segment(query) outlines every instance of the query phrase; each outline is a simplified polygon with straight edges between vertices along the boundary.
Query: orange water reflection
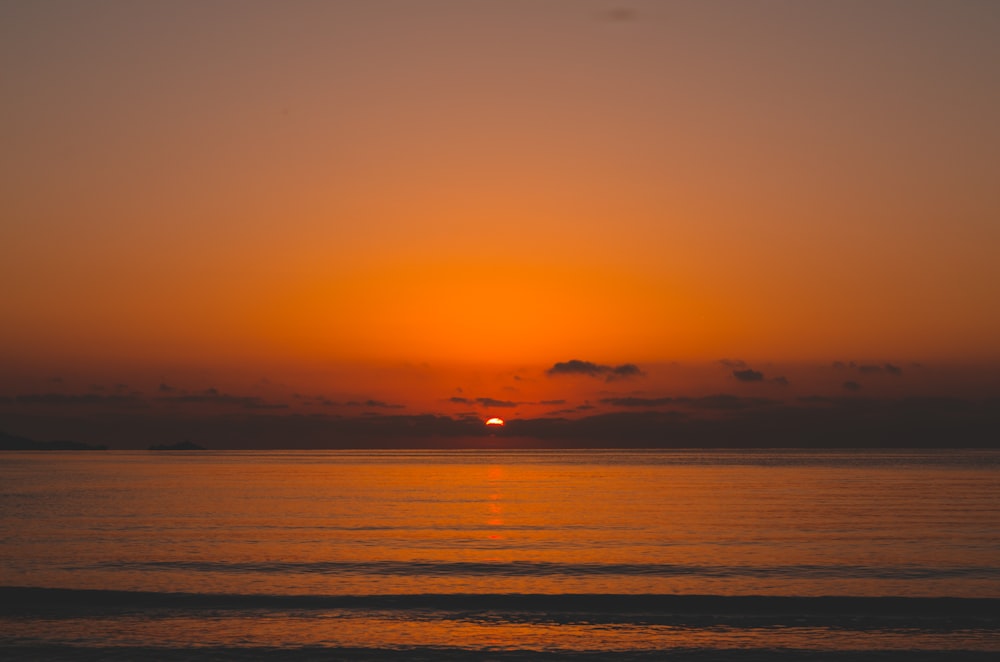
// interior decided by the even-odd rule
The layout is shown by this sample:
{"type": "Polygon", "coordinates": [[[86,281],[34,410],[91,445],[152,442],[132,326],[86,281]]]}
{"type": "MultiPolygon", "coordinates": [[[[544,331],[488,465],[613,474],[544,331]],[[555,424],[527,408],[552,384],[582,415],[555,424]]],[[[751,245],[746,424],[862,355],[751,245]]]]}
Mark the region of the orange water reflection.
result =
{"type": "Polygon", "coordinates": [[[147,454],[107,454],[99,458],[49,455],[34,469],[11,456],[4,489],[21,496],[17,512],[0,519],[0,580],[2,584],[174,591],[353,594],[478,592],[561,593],[688,593],[719,594],[1000,596],[1000,577],[956,574],[922,577],[853,572],[851,568],[908,567],[912,568],[995,567],[1000,482],[985,468],[895,470],[878,466],[750,466],[735,464],[686,465],[648,462],[650,456],[621,454],[594,463],[563,453],[414,453],[216,454],[151,459],[147,454]]]}
{"type": "MultiPolygon", "coordinates": [[[[335,611],[305,615],[281,613],[240,616],[232,614],[192,617],[148,618],[138,614],[109,619],[12,620],[0,618],[0,632],[19,632],[24,638],[77,646],[177,646],[179,642],[198,642],[198,646],[230,646],[248,649],[247,658],[252,657],[250,647],[279,647],[320,646],[394,649],[425,646],[458,647],[488,655],[489,651],[516,650],[539,651],[605,651],[612,655],[626,650],[717,649],[796,649],[802,651],[896,651],[919,657],[921,651],[1000,651],[994,630],[939,631],[904,628],[883,630],[856,630],[840,627],[690,627],[652,624],[524,623],[456,617],[437,620],[436,616],[401,618],[388,614],[363,614],[335,611]]],[[[294,657],[294,649],[289,651],[291,659],[317,659],[309,656],[294,657]]]]}
{"type": "MultiPolygon", "coordinates": [[[[503,518],[504,506],[501,502],[503,496],[502,491],[505,472],[503,466],[492,466],[487,469],[487,486],[490,491],[488,498],[487,508],[488,516],[485,523],[490,527],[503,527],[505,523],[503,518]]],[[[490,540],[502,540],[507,537],[501,532],[491,528],[486,536],[490,540]]]]}

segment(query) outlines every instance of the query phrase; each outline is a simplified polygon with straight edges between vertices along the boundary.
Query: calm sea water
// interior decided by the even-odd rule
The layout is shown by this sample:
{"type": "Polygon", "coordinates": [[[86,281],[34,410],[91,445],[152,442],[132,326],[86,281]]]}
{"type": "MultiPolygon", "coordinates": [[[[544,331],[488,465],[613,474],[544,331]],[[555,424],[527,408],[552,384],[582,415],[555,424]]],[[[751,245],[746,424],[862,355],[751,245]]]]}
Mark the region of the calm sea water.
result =
{"type": "Polygon", "coordinates": [[[1000,651],[1000,453],[987,451],[797,452],[337,451],[333,452],[208,452],[4,453],[0,463],[0,655],[61,659],[155,656],[162,658],[296,656],[306,659],[660,659],[667,654],[694,659],[840,659],[878,654],[884,659],[989,659],[1000,651]]]}

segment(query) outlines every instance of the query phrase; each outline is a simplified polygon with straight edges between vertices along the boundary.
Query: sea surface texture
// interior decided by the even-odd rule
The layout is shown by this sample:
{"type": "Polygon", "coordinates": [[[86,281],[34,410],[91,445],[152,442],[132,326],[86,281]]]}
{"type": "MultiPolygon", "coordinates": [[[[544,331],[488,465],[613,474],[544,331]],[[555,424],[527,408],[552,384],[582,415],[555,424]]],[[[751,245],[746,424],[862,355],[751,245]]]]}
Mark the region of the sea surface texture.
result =
{"type": "Polygon", "coordinates": [[[0,657],[27,659],[631,660],[687,659],[694,660],[975,660],[1000,659],[1000,453],[989,451],[712,451],[336,451],[304,452],[8,452],[0,456],[0,657]]]}

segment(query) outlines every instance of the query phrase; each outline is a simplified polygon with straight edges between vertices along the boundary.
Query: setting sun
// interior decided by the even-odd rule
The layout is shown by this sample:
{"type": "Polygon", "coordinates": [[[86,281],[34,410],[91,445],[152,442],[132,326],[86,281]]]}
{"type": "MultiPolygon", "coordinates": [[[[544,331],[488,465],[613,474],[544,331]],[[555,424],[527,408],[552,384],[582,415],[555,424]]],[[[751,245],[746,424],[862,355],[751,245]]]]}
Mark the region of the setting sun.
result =
{"type": "Polygon", "coordinates": [[[494,417],[487,420],[485,424],[491,427],[497,426],[495,427],[502,427],[505,423],[503,419],[496,417],[494,417]]]}

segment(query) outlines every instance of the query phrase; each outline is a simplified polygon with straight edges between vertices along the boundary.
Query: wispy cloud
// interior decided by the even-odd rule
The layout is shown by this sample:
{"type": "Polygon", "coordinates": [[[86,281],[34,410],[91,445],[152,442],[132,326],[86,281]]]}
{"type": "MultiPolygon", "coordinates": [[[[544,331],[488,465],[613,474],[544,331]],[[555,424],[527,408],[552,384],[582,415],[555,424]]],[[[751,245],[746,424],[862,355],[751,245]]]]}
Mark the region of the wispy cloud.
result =
{"type": "MultiPolygon", "coordinates": [[[[847,362],[839,361],[834,361],[832,365],[835,369],[843,369],[850,368],[864,375],[873,375],[883,373],[894,376],[901,376],[903,371],[900,366],[887,362],[883,364],[868,363],[866,364],[859,364],[854,361],[847,362]]],[[[911,364],[916,368],[920,364],[911,364]]]]}
{"type": "Polygon", "coordinates": [[[670,397],[663,397],[651,398],[627,396],[625,397],[612,397],[600,399],[602,403],[618,407],[657,407],[677,403],[677,399],[670,397]]]}
{"type": "Polygon", "coordinates": [[[406,405],[390,403],[384,401],[372,399],[369,399],[364,401],[350,401],[346,402],[346,405],[352,407],[360,407],[386,409],[404,409],[406,405]]]}
{"type": "MultiPolygon", "coordinates": [[[[241,396],[222,393],[213,387],[199,393],[195,393],[161,397],[160,401],[177,404],[198,404],[234,406],[246,409],[262,410],[269,409],[286,409],[289,405],[281,403],[268,403],[261,398],[254,396],[241,396]]],[[[161,392],[163,386],[161,383],[161,392]]]]}
{"type": "Polygon", "coordinates": [[[748,368],[743,370],[734,370],[732,373],[733,377],[742,382],[758,382],[763,380],[764,376],[762,372],[748,368]]]}
{"type": "Polygon", "coordinates": [[[465,397],[455,396],[448,399],[452,403],[468,405],[478,405],[484,407],[496,407],[511,408],[519,406],[521,403],[514,401],[496,399],[488,397],[467,398],[465,397]]]}
{"type": "Polygon", "coordinates": [[[627,363],[614,366],[599,364],[592,362],[574,359],[564,362],[557,362],[545,372],[550,377],[569,375],[579,375],[596,378],[603,377],[607,381],[644,376],[643,371],[635,364],[627,363]]]}
{"type": "Polygon", "coordinates": [[[667,406],[687,407],[695,409],[733,411],[780,404],[779,401],[766,398],[744,397],[731,394],[717,394],[708,396],[694,397],[683,396],[679,397],[611,397],[602,399],[601,403],[617,407],[630,408],[655,408],[667,406]]]}
{"type": "Polygon", "coordinates": [[[498,407],[511,408],[516,407],[520,404],[514,401],[502,400],[485,397],[476,398],[477,403],[484,407],[498,407]]]}
{"type": "Polygon", "coordinates": [[[25,394],[16,396],[14,399],[18,404],[33,405],[72,406],[125,406],[130,407],[143,406],[147,404],[143,399],[135,395],[118,394],[104,395],[92,393],[77,394],[41,393],[39,394],[25,394]]]}

